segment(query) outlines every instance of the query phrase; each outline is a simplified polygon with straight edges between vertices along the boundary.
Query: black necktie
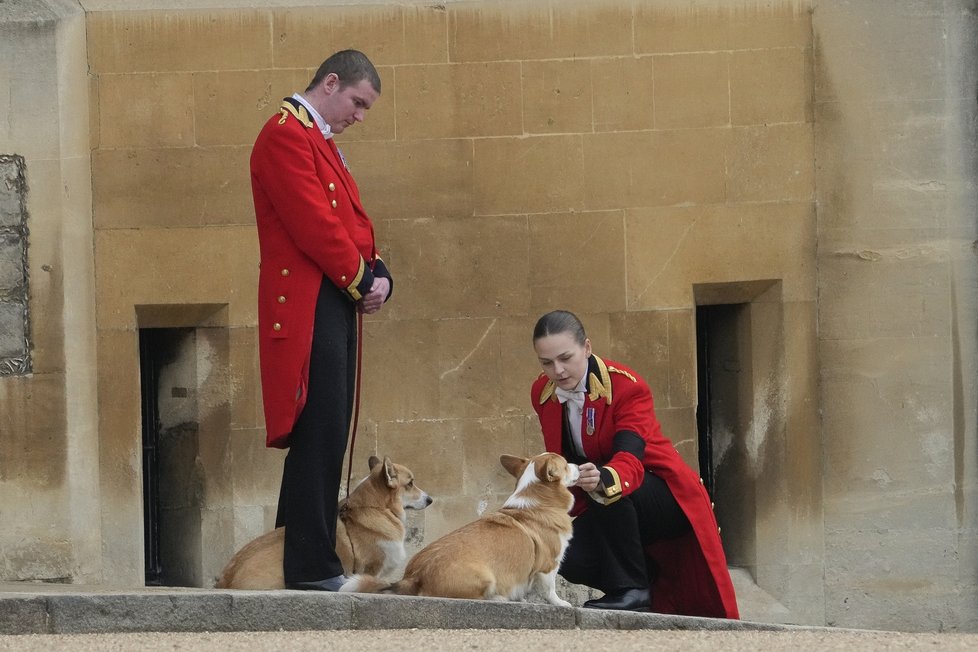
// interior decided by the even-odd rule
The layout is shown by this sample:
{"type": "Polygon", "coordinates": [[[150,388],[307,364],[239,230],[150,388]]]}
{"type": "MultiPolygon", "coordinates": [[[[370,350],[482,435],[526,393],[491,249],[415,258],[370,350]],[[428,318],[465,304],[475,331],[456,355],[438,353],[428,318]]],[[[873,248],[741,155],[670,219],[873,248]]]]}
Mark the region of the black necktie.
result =
{"type": "Polygon", "coordinates": [[[576,464],[581,464],[588,461],[578,454],[574,443],[570,424],[569,407],[569,401],[562,404],[562,442],[563,456],[569,461],[576,464]]]}

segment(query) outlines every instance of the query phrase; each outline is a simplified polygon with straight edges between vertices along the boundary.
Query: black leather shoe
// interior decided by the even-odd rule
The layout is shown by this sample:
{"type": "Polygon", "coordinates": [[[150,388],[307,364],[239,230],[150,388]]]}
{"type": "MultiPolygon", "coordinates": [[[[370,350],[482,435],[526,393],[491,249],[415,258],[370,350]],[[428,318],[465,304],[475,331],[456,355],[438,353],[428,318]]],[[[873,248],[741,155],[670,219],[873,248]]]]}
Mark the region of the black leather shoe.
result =
{"type": "Polygon", "coordinates": [[[651,597],[648,589],[632,588],[609,593],[600,598],[587,601],[583,604],[583,608],[618,610],[649,612],[651,605],[651,597]]]}
{"type": "Polygon", "coordinates": [[[335,592],[339,591],[340,587],[349,580],[345,575],[337,576],[317,581],[301,582],[287,583],[286,588],[292,590],[309,590],[335,592]]]}

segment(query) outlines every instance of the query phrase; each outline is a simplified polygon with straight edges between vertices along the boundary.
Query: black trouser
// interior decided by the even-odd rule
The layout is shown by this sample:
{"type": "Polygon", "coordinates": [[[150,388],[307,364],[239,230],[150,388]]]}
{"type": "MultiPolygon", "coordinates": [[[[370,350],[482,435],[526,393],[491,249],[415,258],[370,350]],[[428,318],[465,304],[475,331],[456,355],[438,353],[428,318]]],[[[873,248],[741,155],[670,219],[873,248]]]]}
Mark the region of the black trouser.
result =
{"type": "Polygon", "coordinates": [[[651,578],[645,561],[644,546],[658,540],[676,538],[690,531],[691,525],[663,479],[646,470],[642,485],[634,492],[609,505],[601,505],[589,500],[588,509],[573,521],[573,535],[558,573],[571,582],[589,586],[607,593],[633,588],[648,588],[651,578]]]}
{"type": "Polygon", "coordinates": [[[324,276],[317,300],[306,403],[289,437],[290,448],[285,461],[275,526],[285,526],[284,571],[286,584],[321,580],[343,574],[343,568],[335,552],[337,505],[344,458],[352,415],[352,404],[356,372],[357,326],[355,305],[324,276]]]}

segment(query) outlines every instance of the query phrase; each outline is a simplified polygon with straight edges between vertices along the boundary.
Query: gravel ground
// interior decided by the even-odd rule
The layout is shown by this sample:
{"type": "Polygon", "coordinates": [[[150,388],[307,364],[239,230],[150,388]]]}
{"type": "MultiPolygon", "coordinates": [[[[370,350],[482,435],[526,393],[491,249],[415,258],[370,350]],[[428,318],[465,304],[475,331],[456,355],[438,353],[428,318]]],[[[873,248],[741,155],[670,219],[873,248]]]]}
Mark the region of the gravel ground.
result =
{"type": "Polygon", "coordinates": [[[773,632],[552,630],[412,630],[356,630],[300,632],[168,633],[0,636],[0,650],[45,651],[68,649],[75,651],[98,650],[204,650],[225,651],[322,650],[327,645],[332,652],[347,650],[359,652],[406,650],[442,650],[517,651],[548,650],[573,651],[658,649],[688,652],[743,651],[856,650],[914,650],[967,651],[978,650],[978,634],[924,634],[839,630],[773,632]]]}

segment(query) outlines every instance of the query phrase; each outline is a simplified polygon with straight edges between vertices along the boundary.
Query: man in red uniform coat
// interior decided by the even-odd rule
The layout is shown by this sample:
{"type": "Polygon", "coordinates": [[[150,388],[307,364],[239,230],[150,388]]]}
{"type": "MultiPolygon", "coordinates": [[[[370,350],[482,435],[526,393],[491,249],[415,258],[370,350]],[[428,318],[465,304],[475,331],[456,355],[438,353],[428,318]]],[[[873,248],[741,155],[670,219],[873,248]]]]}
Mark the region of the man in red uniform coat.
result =
{"type": "Polygon", "coordinates": [[[256,140],[251,157],[251,176],[261,257],[258,316],[261,380],[268,447],[290,448],[285,462],[276,525],[285,527],[284,575],[287,588],[336,591],[346,578],[335,550],[337,499],[352,416],[357,368],[358,311],[369,314],[379,311],[392,292],[391,276],[377,252],[373,226],[361,203],[359,191],[332,137],[360,121],[380,94],[381,82],[375,67],[363,53],[348,49],[327,57],[304,92],[285,99],[278,113],[267,121],[256,140]]]}
{"type": "Polygon", "coordinates": [[[594,356],[581,323],[571,312],[555,311],[541,317],[534,332],[534,346],[544,371],[532,385],[531,398],[541,425],[545,448],[581,465],[581,478],[575,488],[574,533],[559,572],[569,581],[600,589],[607,595],[585,603],[585,607],[632,610],[727,618],[740,617],[709,495],[696,473],[685,463],[661,430],[655,415],[651,390],[640,376],[626,366],[594,356]]]}

